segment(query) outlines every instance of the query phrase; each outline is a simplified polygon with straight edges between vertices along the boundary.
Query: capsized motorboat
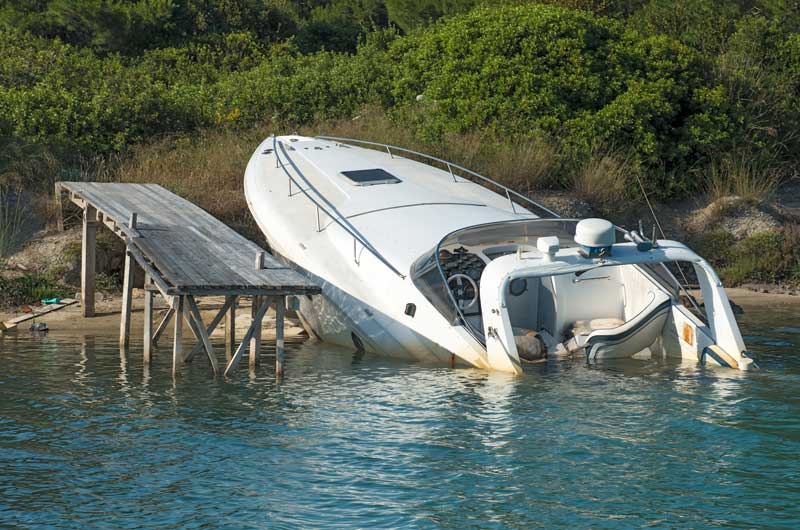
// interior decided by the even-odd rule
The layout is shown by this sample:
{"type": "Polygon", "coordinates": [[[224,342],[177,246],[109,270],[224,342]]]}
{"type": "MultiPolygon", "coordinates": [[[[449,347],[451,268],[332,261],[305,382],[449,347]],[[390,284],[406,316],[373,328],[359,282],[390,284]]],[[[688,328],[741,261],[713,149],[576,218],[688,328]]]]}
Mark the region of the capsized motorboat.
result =
{"type": "Polygon", "coordinates": [[[300,298],[298,313],[308,332],[324,341],[408,360],[469,365],[482,368],[521,373],[524,363],[563,356],[585,356],[588,361],[647,356],[674,357],[745,370],[753,367],[721,282],[709,263],[679,242],[649,239],[600,219],[563,219],[543,206],[497,182],[451,162],[398,147],[352,139],[290,135],[268,137],[253,154],[244,176],[248,206],[274,253],[319,283],[322,295],[300,298]],[[669,268],[677,263],[694,271],[704,303],[700,308],[669,268]]]}

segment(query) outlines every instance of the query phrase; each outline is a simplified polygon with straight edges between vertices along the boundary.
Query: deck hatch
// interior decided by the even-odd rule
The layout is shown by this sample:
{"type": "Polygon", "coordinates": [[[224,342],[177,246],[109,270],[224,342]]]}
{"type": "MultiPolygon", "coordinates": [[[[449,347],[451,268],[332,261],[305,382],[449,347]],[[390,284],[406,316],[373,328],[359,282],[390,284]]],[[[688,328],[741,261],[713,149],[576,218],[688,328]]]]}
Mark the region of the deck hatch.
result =
{"type": "Polygon", "coordinates": [[[342,171],[341,174],[351,181],[352,184],[358,186],[365,186],[383,184],[393,184],[400,183],[401,180],[386,171],[382,169],[377,168],[375,169],[354,170],[346,171],[342,171]]]}

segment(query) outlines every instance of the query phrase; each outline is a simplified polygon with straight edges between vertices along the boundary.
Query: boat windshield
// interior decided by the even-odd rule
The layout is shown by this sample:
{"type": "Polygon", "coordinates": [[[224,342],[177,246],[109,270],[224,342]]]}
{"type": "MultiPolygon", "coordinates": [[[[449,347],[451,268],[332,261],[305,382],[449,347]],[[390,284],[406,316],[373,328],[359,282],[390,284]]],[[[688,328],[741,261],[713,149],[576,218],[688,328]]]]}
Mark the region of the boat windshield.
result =
{"type": "Polygon", "coordinates": [[[549,219],[522,219],[481,225],[460,229],[451,233],[441,240],[438,245],[420,257],[411,267],[411,276],[415,285],[434,306],[443,315],[454,325],[464,325],[466,318],[455,299],[447,282],[451,274],[446,274],[445,269],[449,267],[448,258],[454,253],[450,250],[467,249],[479,252],[480,262],[476,262],[480,271],[472,271],[470,275],[478,283],[483,268],[481,264],[500,256],[516,251],[519,246],[535,249],[536,240],[540,237],[549,236],[558,236],[562,248],[575,246],[574,237],[577,220],[549,219]]]}

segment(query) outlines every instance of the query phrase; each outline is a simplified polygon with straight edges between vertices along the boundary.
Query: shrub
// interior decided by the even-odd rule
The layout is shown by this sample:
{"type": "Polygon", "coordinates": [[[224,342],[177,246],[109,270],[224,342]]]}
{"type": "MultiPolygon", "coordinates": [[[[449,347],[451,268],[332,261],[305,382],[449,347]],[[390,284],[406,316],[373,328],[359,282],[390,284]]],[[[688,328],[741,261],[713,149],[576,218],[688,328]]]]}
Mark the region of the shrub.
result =
{"type": "MultiPolygon", "coordinates": [[[[478,10],[448,20],[424,32],[396,41],[390,51],[399,68],[393,94],[397,107],[420,107],[414,123],[422,137],[432,142],[447,132],[487,130],[515,136],[542,134],[563,138],[568,155],[586,158],[597,143],[629,146],[637,162],[669,172],[683,171],[730,140],[734,129],[725,100],[717,87],[706,79],[707,64],[691,49],[665,36],[646,37],[625,29],[615,21],[584,12],[539,5],[478,10]],[[416,101],[417,94],[423,94],[422,104],[416,101]]],[[[652,182],[654,189],[667,192],[661,182],[652,182]]]]}
{"type": "Polygon", "coordinates": [[[728,265],[721,270],[722,277],[728,282],[733,285],[748,281],[760,281],[774,283],[798,278],[791,278],[796,272],[797,263],[800,257],[794,250],[786,248],[788,234],[784,232],[764,232],[755,234],[739,242],[733,250],[733,257],[728,265]]]}
{"type": "Polygon", "coordinates": [[[8,278],[0,277],[0,306],[16,306],[35,303],[45,298],[64,297],[69,294],[69,290],[65,287],[43,276],[35,275],[25,275],[14,278],[8,278]]]}

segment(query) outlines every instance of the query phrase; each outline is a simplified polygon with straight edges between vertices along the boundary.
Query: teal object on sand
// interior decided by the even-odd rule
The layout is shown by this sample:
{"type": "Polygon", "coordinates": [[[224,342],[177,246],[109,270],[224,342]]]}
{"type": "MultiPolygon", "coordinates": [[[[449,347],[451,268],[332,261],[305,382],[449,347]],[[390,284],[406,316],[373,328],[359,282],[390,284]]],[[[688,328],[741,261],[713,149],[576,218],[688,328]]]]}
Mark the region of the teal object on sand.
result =
{"type": "Polygon", "coordinates": [[[50,298],[42,299],[41,302],[44,305],[48,305],[57,304],[61,302],[61,299],[57,297],[53,297],[55,298],[50,298]]]}

